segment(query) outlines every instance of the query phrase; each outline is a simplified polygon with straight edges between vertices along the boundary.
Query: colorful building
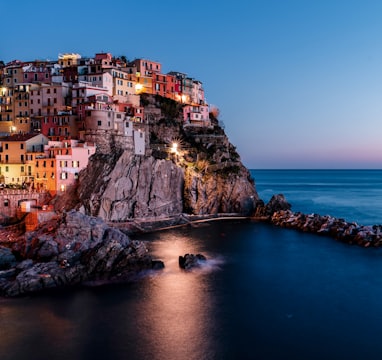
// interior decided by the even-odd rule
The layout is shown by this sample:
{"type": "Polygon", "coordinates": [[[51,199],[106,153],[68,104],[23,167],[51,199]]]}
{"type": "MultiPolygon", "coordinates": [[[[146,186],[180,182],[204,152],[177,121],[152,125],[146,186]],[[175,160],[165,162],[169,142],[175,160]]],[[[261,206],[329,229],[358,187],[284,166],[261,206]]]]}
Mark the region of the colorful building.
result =
{"type": "Polygon", "coordinates": [[[5,136],[0,138],[0,182],[7,184],[20,184],[33,182],[35,173],[34,165],[36,156],[44,154],[44,145],[48,144],[49,139],[45,136],[41,134],[13,134],[15,135],[5,136]]]}
{"type": "Polygon", "coordinates": [[[66,191],[68,187],[75,184],[81,170],[87,167],[90,156],[94,154],[96,150],[96,146],[92,143],[88,143],[75,140],[64,140],[62,141],[51,141],[44,147],[45,158],[39,160],[42,171],[38,174],[39,180],[43,181],[46,189],[53,193],[66,191]]]}

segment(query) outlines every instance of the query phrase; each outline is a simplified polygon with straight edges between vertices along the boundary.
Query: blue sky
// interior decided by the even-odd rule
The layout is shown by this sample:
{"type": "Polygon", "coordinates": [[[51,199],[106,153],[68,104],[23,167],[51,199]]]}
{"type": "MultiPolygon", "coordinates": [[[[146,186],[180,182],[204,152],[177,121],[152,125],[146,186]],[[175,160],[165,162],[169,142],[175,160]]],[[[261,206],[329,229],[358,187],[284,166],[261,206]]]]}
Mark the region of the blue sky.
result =
{"type": "Polygon", "coordinates": [[[37,0],[23,4],[9,0],[2,5],[2,26],[4,32],[0,45],[0,60],[7,62],[13,60],[56,59],[59,53],[74,52],[87,56],[103,51],[118,55],[125,55],[130,59],[141,57],[161,62],[165,71],[181,71],[203,82],[208,102],[217,106],[227,134],[238,150],[245,165],[250,168],[382,168],[382,20],[382,2],[369,0],[243,0],[216,2],[212,1],[152,1],[134,2],[126,0],[115,0],[107,4],[89,0],[58,2],[37,0]]]}

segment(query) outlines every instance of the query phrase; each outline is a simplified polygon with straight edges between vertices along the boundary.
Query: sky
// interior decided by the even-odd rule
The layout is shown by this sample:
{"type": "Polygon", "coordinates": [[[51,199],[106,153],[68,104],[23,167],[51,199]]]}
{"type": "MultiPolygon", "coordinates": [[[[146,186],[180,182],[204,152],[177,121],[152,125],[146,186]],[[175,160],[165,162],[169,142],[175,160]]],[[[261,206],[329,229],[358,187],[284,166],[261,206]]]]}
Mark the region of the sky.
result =
{"type": "Polygon", "coordinates": [[[59,53],[75,52],[87,57],[99,52],[109,52],[116,56],[125,55],[129,60],[144,58],[161,62],[163,72],[174,71],[184,72],[203,83],[208,103],[219,108],[221,121],[232,144],[236,146],[244,165],[251,169],[308,169],[382,168],[382,2],[378,0],[272,0],[200,1],[147,0],[143,1],[115,0],[109,3],[87,0],[58,2],[36,0],[25,2],[6,1],[2,6],[2,27],[4,32],[0,41],[0,60],[7,62],[13,60],[57,59],[59,53]]]}

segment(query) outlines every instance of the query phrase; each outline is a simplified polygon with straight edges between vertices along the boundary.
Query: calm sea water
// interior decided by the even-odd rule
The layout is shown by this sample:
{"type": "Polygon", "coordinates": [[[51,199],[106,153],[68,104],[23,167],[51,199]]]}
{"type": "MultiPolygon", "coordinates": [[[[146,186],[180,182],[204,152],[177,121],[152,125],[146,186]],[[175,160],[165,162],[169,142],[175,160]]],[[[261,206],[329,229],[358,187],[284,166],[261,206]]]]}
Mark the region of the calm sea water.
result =
{"type": "Polygon", "coordinates": [[[255,178],[257,191],[262,199],[267,202],[273,194],[283,193],[292,205],[292,210],[307,213],[318,213],[322,215],[329,215],[366,225],[382,224],[382,170],[251,170],[251,174],[255,178]]]}
{"type": "MultiPolygon", "coordinates": [[[[382,332],[382,250],[345,245],[324,237],[274,227],[264,223],[231,220],[201,224],[195,227],[180,228],[141,236],[155,256],[164,260],[166,266],[163,271],[145,276],[133,283],[96,287],[89,287],[71,291],[63,291],[17,299],[0,299],[0,359],[133,359],[175,360],[189,359],[380,359],[382,351],[380,336],[382,332]],[[177,264],[178,256],[188,252],[202,252],[209,258],[207,265],[200,270],[189,272],[180,271],[177,264]]],[[[264,194],[271,189],[284,193],[291,202],[299,198],[304,204],[297,183],[305,193],[310,187],[316,196],[320,196],[310,176],[299,173],[299,179],[294,181],[290,172],[284,188],[281,183],[286,174],[262,172],[257,179],[259,191],[264,194]]],[[[321,187],[321,197],[334,196],[335,192],[329,184],[338,184],[340,174],[333,171],[333,180],[315,180],[321,187]]],[[[363,172],[366,185],[372,192],[379,186],[374,171],[371,179],[363,172]]],[[[350,184],[346,189],[352,193],[355,202],[364,198],[363,192],[351,190],[350,184]],[[362,194],[359,199],[353,194],[362,194]]],[[[361,184],[342,178],[341,184],[353,182],[358,189],[361,184]]],[[[371,214],[379,210],[376,202],[372,202],[371,214]]],[[[346,186],[337,186],[339,194],[346,186]]]]}

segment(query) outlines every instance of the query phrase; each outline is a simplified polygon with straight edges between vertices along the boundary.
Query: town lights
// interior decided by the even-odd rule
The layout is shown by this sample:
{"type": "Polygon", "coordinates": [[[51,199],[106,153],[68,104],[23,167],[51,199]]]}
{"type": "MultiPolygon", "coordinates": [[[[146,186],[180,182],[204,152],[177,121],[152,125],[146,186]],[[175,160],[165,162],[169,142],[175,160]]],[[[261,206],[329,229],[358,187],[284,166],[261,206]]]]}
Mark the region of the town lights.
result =
{"type": "Polygon", "coordinates": [[[136,91],[139,92],[143,89],[143,88],[142,84],[136,84],[135,87],[136,91]]]}

